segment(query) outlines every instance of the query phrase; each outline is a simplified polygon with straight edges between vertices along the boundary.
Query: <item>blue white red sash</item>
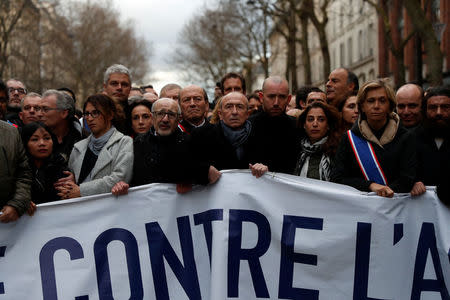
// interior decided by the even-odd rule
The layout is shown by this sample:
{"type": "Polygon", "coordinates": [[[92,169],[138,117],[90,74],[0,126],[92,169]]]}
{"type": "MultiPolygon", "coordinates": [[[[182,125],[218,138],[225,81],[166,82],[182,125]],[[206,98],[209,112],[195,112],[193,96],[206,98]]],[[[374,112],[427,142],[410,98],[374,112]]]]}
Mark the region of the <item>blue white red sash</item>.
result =
{"type": "Polygon", "coordinates": [[[349,140],[358,163],[363,174],[366,180],[374,182],[383,185],[387,185],[387,180],[381,167],[376,156],[372,146],[369,142],[356,135],[348,129],[347,133],[349,140]]]}

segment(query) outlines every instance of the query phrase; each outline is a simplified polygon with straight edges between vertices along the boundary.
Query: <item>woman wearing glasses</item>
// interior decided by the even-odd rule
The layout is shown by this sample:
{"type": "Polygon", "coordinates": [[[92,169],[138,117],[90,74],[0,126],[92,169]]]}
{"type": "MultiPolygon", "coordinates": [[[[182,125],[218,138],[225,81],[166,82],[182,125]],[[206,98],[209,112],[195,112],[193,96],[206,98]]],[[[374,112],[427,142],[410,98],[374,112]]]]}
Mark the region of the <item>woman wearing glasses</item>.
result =
{"type": "Polygon", "coordinates": [[[91,135],[87,138],[75,144],[69,159],[69,168],[73,171],[74,179],[59,186],[60,194],[61,198],[71,198],[90,195],[110,192],[113,186],[119,181],[123,181],[128,183],[131,179],[133,166],[133,141],[129,136],[125,136],[114,127],[114,123],[116,114],[116,108],[112,99],[105,95],[97,94],[88,97],[84,105],[83,114],[91,131],[91,135]]]}

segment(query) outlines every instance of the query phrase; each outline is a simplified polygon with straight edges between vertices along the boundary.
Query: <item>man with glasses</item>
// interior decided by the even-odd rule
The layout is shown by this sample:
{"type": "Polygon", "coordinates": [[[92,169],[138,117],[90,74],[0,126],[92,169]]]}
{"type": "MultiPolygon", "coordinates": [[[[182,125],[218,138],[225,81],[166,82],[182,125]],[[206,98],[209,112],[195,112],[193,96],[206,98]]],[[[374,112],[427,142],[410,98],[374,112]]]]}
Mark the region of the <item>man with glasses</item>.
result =
{"type": "Polygon", "coordinates": [[[81,131],[81,127],[78,121],[74,116],[74,103],[72,97],[66,97],[63,92],[55,90],[48,90],[42,95],[41,106],[40,104],[42,114],[41,119],[52,131],[57,138],[58,144],[53,146],[54,152],[61,153],[64,158],[68,159],[72,150],[74,144],[80,140],[82,136],[81,131]]]}
{"type": "Polygon", "coordinates": [[[19,114],[19,116],[24,126],[32,122],[36,122],[41,120],[42,116],[41,103],[42,99],[40,95],[36,93],[32,92],[31,92],[24,97],[21,102],[21,111],[19,114]]]}
{"type": "Polygon", "coordinates": [[[16,79],[9,79],[6,83],[8,90],[9,101],[7,105],[7,109],[8,113],[6,117],[7,120],[14,124],[21,126],[21,121],[19,117],[19,113],[21,110],[21,102],[27,93],[25,85],[20,81],[16,79]]]}
{"type": "MultiPolygon", "coordinates": [[[[181,110],[179,105],[175,100],[168,98],[163,98],[154,102],[152,106],[153,126],[151,130],[144,134],[137,136],[134,141],[134,153],[133,176],[131,185],[135,186],[158,182],[169,183],[178,183],[177,190],[181,192],[189,191],[192,184],[205,184],[217,182],[221,174],[217,169],[212,166],[201,166],[193,160],[190,149],[189,136],[185,133],[177,129],[181,114],[181,110]]],[[[120,182],[111,190],[115,194],[122,194],[127,193],[128,186],[125,182],[120,182]]]]}

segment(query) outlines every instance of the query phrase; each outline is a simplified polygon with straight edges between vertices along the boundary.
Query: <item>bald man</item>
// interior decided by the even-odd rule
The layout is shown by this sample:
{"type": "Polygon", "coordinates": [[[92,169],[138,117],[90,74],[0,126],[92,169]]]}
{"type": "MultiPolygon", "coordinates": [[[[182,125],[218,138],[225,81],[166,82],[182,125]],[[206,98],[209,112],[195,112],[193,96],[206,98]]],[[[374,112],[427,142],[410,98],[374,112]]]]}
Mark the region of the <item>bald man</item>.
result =
{"type": "Polygon", "coordinates": [[[421,124],[422,120],[422,107],[423,91],[421,87],[415,84],[405,84],[399,88],[396,94],[397,108],[397,112],[404,126],[410,129],[414,128],[421,124]]]}
{"type": "Polygon", "coordinates": [[[255,115],[250,118],[252,126],[252,131],[248,141],[248,152],[250,163],[261,163],[269,167],[269,171],[292,174],[295,168],[297,152],[296,146],[298,138],[298,133],[295,122],[295,118],[286,115],[285,110],[291,98],[289,93],[288,82],[283,78],[276,76],[265,79],[262,90],[259,94],[263,107],[263,112],[255,115]]]}

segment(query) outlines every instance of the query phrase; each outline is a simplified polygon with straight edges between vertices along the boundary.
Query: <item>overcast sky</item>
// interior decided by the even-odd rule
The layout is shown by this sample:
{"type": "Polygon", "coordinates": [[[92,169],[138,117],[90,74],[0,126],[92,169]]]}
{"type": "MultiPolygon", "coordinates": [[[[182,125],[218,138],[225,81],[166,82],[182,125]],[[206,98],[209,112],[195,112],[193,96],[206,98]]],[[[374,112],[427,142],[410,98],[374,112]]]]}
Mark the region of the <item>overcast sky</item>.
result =
{"type": "Polygon", "coordinates": [[[170,59],[173,47],[176,43],[178,35],[184,25],[194,14],[205,6],[216,2],[213,0],[191,0],[187,1],[177,0],[146,0],[129,0],[125,1],[121,0],[113,0],[115,8],[120,11],[123,20],[131,20],[139,36],[143,37],[148,41],[152,43],[153,55],[151,58],[151,73],[152,83],[158,92],[163,85],[167,83],[174,82],[183,83],[177,75],[178,71],[164,60],[170,59]]]}

